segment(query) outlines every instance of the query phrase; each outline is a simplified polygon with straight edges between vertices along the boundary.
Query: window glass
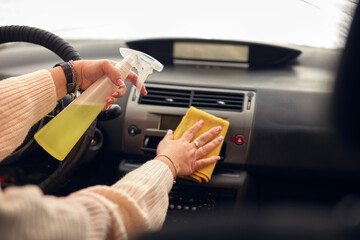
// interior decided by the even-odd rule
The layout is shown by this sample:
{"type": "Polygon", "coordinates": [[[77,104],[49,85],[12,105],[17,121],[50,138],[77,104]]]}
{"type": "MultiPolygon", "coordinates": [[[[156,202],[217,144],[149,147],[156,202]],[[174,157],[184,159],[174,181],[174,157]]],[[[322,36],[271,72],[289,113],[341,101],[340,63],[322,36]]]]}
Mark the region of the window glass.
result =
{"type": "Polygon", "coordinates": [[[338,48],[343,46],[351,16],[357,1],[345,0],[223,0],[219,1],[207,0],[183,0],[179,1],[159,0],[146,1],[142,0],[132,1],[106,0],[101,1],[69,0],[56,1],[40,0],[0,0],[0,25],[28,25],[42,28],[53,32],[66,39],[131,39],[161,37],[187,37],[254,41],[267,43],[294,44],[330,48],[338,48]]]}

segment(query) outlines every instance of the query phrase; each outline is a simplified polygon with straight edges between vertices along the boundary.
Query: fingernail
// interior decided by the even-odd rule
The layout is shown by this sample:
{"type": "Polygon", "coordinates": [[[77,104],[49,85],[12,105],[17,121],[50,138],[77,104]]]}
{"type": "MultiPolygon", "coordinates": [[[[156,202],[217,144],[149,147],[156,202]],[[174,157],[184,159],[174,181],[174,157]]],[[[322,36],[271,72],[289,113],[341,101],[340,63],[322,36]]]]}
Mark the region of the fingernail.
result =
{"type": "Polygon", "coordinates": [[[119,93],[117,92],[115,92],[111,95],[114,97],[118,97],[119,95],[119,93]]]}
{"type": "Polygon", "coordinates": [[[167,135],[171,135],[173,132],[170,128],[167,132],[167,135]]]}
{"type": "Polygon", "coordinates": [[[198,121],[199,124],[203,124],[204,121],[202,119],[198,121]]]}
{"type": "Polygon", "coordinates": [[[219,142],[223,141],[224,137],[222,136],[220,136],[217,138],[219,142]]]}
{"type": "Polygon", "coordinates": [[[106,107],[105,105],[105,110],[108,110],[111,106],[112,105],[107,105],[106,107]]]}
{"type": "Polygon", "coordinates": [[[216,127],[216,131],[219,132],[221,131],[222,127],[220,125],[216,127]]]}
{"type": "Polygon", "coordinates": [[[220,160],[222,158],[220,156],[216,156],[216,160],[220,160]]]}
{"type": "Polygon", "coordinates": [[[119,86],[120,87],[125,85],[124,81],[120,79],[118,79],[117,82],[119,86]]]}
{"type": "Polygon", "coordinates": [[[111,98],[107,98],[106,101],[106,102],[111,104],[112,103],[112,99],[111,98]]]}

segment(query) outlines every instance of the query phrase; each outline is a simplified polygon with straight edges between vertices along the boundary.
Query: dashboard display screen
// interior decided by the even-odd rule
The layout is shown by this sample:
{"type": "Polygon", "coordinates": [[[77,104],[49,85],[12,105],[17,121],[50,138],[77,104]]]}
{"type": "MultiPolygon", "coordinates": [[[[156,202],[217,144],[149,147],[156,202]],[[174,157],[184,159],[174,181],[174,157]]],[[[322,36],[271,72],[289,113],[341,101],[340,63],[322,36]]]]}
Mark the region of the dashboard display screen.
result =
{"type": "Polygon", "coordinates": [[[174,59],[198,60],[203,61],[233,62],[240,63],[248,63],[249,59],[249,46],[245,45],[234,44],[228,43],[216,43],[194,42],[174,42],[174,50],[173,55],[174,59]]]}

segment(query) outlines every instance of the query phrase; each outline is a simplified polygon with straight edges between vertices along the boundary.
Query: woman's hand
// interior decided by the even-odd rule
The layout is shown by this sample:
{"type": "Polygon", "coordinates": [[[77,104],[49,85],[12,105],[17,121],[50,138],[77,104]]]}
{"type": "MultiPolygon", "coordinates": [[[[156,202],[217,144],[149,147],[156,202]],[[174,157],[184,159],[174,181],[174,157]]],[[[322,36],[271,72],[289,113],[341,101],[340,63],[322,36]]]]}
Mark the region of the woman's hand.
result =
{"type": "MultiPolygon", "coordinates": [[[[132,72],[128,75],[126,79],[121,79],[119,71],[115,67],[116,62],[111,61],[107,60],[80,60],[74,62],[77,74],[78,80],[78,87],[84,90],[88,88],[94,82],[104,76],[108,76],[115,85],[119,86],[119,88],[114,89],[110,95],[105,98],[106,102],[105,109],[108,109],[112,104],[116,102],[118,98],[123,97],[127,91],[126,86],[123,80],[129,81],[136,86],[137,80],[137,75],[132,72]]],[[[65,75],[61,67],[57,67],[49,70],[53,78],[55,85],[57,94],[57,98],[60,99],[65,96],[67,92],[66,87],[66,82],[65,75]]],[[[147,93],[144,85],[141,90],[142,94],[146,95],[147,93]]]]}
{"type": "MultiPolygon", "coordinates": [[[[119,71],[115,68],[116,62],[111,61],[107,60],[101,60],[93,61],[82,60],[78,61],[75,61],[75,66],[78,76],[78,87],[84,90],[88,88],[91,84],[102,77],[102,76],[107,75],[111,80],[115,84],[120,87],[113,90],[110,96],[106,97],[106,103],[105,109],[108,109],[111,105],[117,101],[117,99],[124,96],[127,90],[125,84],[121,78],[119,71]]],[[[131,71],[125,80],[130,82],[136,86],[137,80],[137,75],[131,71]]],[[[142,94],[146,95],[147,94],[144,84],[141,91],[142,94]]]]}
{"type": "MultiPolygon", "coordinates": [[[[207,158],[203,158],[224,140],[222,136],[216,137],[221,132],[221,127],[219,126],[211,129],[195,139],[194,138],[195,135],[203,125],[203,121],[200,120],[185,132],[180,139],[176,140],[173,139],[173,132],[169,130],[163,140],[159,144],[157,148],[157,155],[163,154],[169,156],[174,162],[179,176],[190,175],[195,171],[213,163],[219,160],[220,156],[215,156],[207,158]],[[194,140],[198,143],[198,147],[194,141],[194,140]]],[[[175,178],[175,170],[170,161],[170,160],[163,156],[158,156],[154,158],[165,162],[170,168],[175,178]]]]}

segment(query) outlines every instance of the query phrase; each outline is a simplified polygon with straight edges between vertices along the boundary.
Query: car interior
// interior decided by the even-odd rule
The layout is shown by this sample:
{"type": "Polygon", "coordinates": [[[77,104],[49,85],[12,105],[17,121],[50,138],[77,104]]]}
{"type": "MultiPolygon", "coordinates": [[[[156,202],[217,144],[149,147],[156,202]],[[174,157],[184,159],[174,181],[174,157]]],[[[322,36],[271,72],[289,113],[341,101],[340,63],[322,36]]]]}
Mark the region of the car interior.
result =
{"type": "Polygon", "coordinates": [[[0,80],[41,69],[48,69],[62,61],[85,59],[111,59],[120,62],[119,47],[131,48],[151,55],[164,65],[164,69],[149,76],[145,83],[148,94],[136,96],[136,88],[127,82],[127,94],[108,110],[103,109],[64,161],[58,161],[43,150],[34,140],[33,135],[74,100],[69,95],[60,100],[56,108],[31,128],[23,144],[12,154],[0,163],[0,180],[2,188],[17,185],[36,184],[47,194],[64,196],[83,188],[99,184],[111,185],[127,173],[137,168],[156,155],[156,148],[168,129],[175,129],[189,108],[193,106],[231,122],[220,153],[221,157],[208,183],[196,183],[179,177],[169,194],[168,214],[162,231],[141,236],[140,239],[182,239],[186,238],[229,239],[320,239],[358,239],[360,235],[360,139],[359,116],[360,102],[356,95],[360,89],[359,62],[359,20],[359,7],[356,7],[344,48],[334,49],[297,45],[284,45],[247,41],[200,38],[183,38],[109,39],[65,40],[52,32],[32,26],[16,25],[0,26],[0,80]]]}

